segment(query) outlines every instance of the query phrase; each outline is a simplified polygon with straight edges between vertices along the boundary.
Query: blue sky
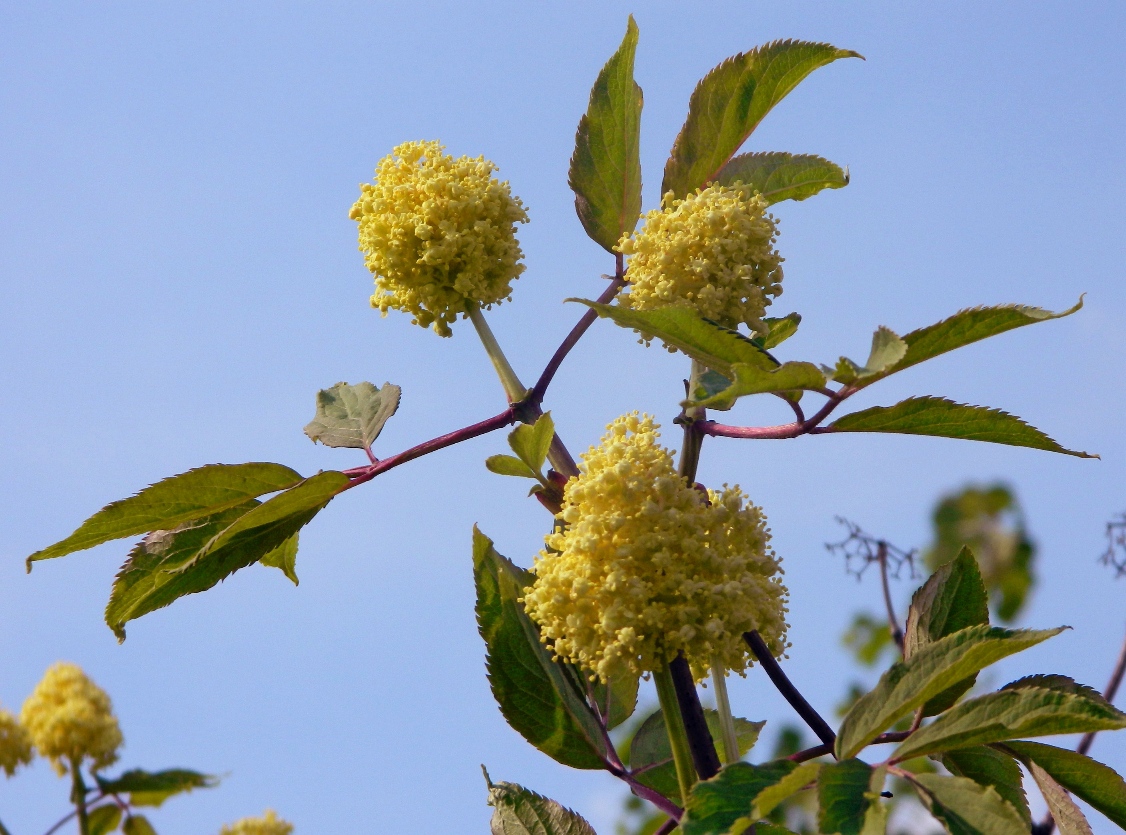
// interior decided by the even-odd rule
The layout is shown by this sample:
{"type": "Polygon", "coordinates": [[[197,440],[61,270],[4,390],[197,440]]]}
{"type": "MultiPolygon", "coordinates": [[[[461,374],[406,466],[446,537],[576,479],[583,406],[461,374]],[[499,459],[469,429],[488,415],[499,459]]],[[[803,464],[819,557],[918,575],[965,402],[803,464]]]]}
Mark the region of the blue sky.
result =
{"type": "MultiPolygon", "coordinates": [[[[404,139],[440,138],[454,154],[488,155],[527,205],[533,222],[520,232],[529,270],[490,320],[519,372],[531,379],[579,313],[562,298],[596,295],[612,263],[581,231],[565,179],[575,128],[597,70],[616,47],[632,10],[641,29],[636,75],[645,92],[642,148],[647,208],[657,204],[660,172],[696,80],[726,56],[780,36],[831,42],[867,56],[819,70],[766,119],[749,148],[819,153],[851,169],[848,188],[777,208],[787,279],[775,310],[805,317],[784,357],[820,361],[863,354],[877,324],[905,332],[970,305],[1015,301],[1061,310],[1088,293],[1082,313],[960,351],[882,383],[855,399],[858,408],[925,392],[1007,409],[1101,462],[966,442],[888,437],[812,437],[783,442],[708,441],[701,479],[741,484],[768,513],[792,594],[790,675],[828,713],[848,672],[836,638],[855,609],[878,603],[873,582],[857,585],[824,550],[841,514],[906,547],[926,544],[934,498],[969,481],[1010,480],[1022,498],[1041,553],[1041,583],[1026,623],[1075,629],[997,667],[996,684],[1033,671],[1056,671],[1102,687],[1123,631],[1122,588],[1098,562],[1106,519],[1126,508],[1123,185],[1126,87],[1119,40],[1126,17],[1119,3],[769,4],[761,3],[199,4],[12,4],[0,10],[0,421],[0,612],[0,704],[16,709],[53,660],[81,663],[112,695],[127,739],[123,766],[189,766],[229,775],[220,789],[173,801],[152,816],[162,835],[216,832],[222,822],[273,806],[301,832],[483,832],[488,816],[479,764],[579,809],[608,834],[618,790],[612,778],[558,767],[506,728],[489,694],[473,619],[469,537],[475,522],[516,562],[530,564],[546,519],[519,483],[488,474],[481,461],[505,445],[499,433],[416,462],[336,500],[302,535],[298,587],[258,566],[133,624],[120,647],[100,616],[127,543],[110,544],[23,572],[23,557],[68,533],[91,512],[158,479],[205,463],[277,460],[306,473],[363,463],[352,453],[315,447],[302,435],[316,390],[342,380],[400,383],[404,401],[375,450],[383,456],[499,411],[502,393],[472,332],[462,325],[448,341],[367,307],[371,287],[346,212],[379,158],[404,139]]],[[[567,362],[547,400],[571,449],[584,450],[615,415],[641,408],[671,427],[685,363],[600,322],[567,362]]],[[[65,801],[65,786],[43,765],[0,786],[0,817],[16,835],[44,831],[65,801]]],[[[792,717],[758,671],[731,686],[736,712],[777,725],[792,717]]],[[[731,420],[775,422],[787,416],[772,403],[739,406],[731,420]]],[[[1092,753],[1123,769],[1126,746],[1108,736],[1092,753]]]]}

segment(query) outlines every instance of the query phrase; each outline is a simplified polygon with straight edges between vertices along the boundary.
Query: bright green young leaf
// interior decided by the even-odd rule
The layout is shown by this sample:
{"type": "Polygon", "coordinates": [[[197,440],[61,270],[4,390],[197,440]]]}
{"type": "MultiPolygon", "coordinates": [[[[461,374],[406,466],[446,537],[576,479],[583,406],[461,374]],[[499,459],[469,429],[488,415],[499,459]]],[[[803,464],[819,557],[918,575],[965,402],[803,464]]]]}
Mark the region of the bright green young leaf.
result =
{"type": "Polygon", "coordinates": [[[935,774],[919,774],[914,776],[912,783],[931,814],[944,824],[951,835],[1028,835],[1028,828],[1016,810],[991,787],[981,785],[967,778],[942,776],[935,774]]]}
{"type": "Polygon", "coordinates": [[[156,832],[147,818],[141,815],[132,815],[126,818],[122,826],[122,832],[126,835],[156,835],[156,832]]]}
{"type": "Polygon", "coordinates": [[[554,424],[549,412],[542,414],[533,425],[523,424],[519,425],[508,435],[508,443],[518,458],[535,474],[540,472],[546,460],[554,435],[554,424]]]}
{"type": "Polygon", "coordinates": [[[661,194],[671,191],[680,198],[714,180],[769,111],[814,70],[841,58],[860,57],[858,53],[824,44],[787,40],[773,42],[729,58],[709,72],[700,82],[690,98],[688,116],[675,142],[665,168],[661,194]]]}
{"type": "Polygon", "coordinates": [[[531,469],[528,465],[516,457],[504,454],[499,454],[488,457],[485,462],[486,468],[492,472],[499,475],[537,479],[537,473],[531,469]]]}
{"type": "Polygon", "coordinates": [[[949,687],[1003,658],[1029,648],[1059,633],[1063,629],[1045,630],[1009,630],[979,625],[958,631],[922,648],[911,659],[895,663],[882,677],[874,689],[858,700],[843,720],[836,742],[836,754],[839,760],[854,757],[877,736],[897,721],[949,687]]]}
{"type": "Polygon", "coordinates": [[[595,831],[586,820],[576,813],[549,799],[516,784],[504,782],[494,784],[489,782],[488,790],[489,794],[488,802],[494,809],[490,824],[492,835],[595,835],[595,831]]]}
{"type": "Polygon", "coordinates": [[[982,746],[948,751],[941,756],[941,762],[953,775],[967,778],[985,786],[992,786],[1002,798],[1013,806],[1027,826],[1031,827],[1032,819],[1023,785],[1022,773],[1014,758],[993,748],[982,746]]]}
{"type": "Polygon", "coordinates": [[[381,389],[366,381],[354,385],[341,382],[316,394],[316,416],[304,429],[305,434],[312,440],[330,447],[369,449],[399,405],[402,389],[398,386],[386,382],[381,389]]]}
{"type": "Polygon", "coordinates": [[[552,660],[552,653],[541,644],[538,632],[518,601],[532,579],[530,574],[518,568],[496,551],[490,540],[474,528],[473,563],[477,597],[476,610],[479,629],[487,649],[486,667],[492,691],[507,722],[535,747],[563,764],[582,769],[598,769],[604,767],[605,741],[596,717],[580,694],[568,669],[552,660]]]}
{"type": "Polygon", "coordinates": [[[740,182],[762,196],[768,205],[789,199],[801,201],[827,188],[842,188],[850,182],[848,173],[835,164],[819,156],[778,152],[757,152],[738,155],[725,164],[714,180],[728,187],[740,182]]]}
{"type": "Polygon", "coordinates": [[[909,398],[891,407],[874,407],[842,417],[823,430],[827,432],[874,432],[923,435],[982,441],[1044,450],[1086,458],[1098,457],[1090,454],[1066,449],[1039,430],[1012,415],[997,409],[959,404],[943,398],[925,396],[909,398]]]}
{"type": "MultiPolygon", "coordinates": [[[[909,659],[920,649],[938,639],[966,627],[989,623],[988,594],[975,558],[969,548],[964,548],[955,560],[939,568],[913,596],[907,619],[904,643],[904,656],[909,659]]],[[[924,716],[936,715],[949,708],[963,695],[971,689],[976,680],[976,675],[955,684],[932,699],[924,707],[924,716]]]]}
{"type": "MultiPolygon", "coordinates": [[[[630,767],[639,781],[656,790],[675,802],[681,801],[679,787],[663,712],[658,709],[645,720],[635,733],[631,744],[629,760],[630,767]]],[[[765,722],[753,722],[738,717],[734,719],[740,756],[747,754],[755,744],[765,722]]],[[[717,711],[705,709],[705,718],[713,739],[721,739],[722,731],[717,711]]]]}
{"type": "Polygon", "coordinates": [[[742,363],[733,365],[734,381],[731,386],[718,393],[701,400],[691,401],[688,405],[709,408],[728,409],[739,396],[796,390],[817,390],[823,388],[826,382],[825,374],[814,364],[807,362],[787,362],[776,368],[768,370],[742,363]]]}
{"type": "Polygon", "coordinates": [[[121,821],[122,815],[121,809],[115,802],[89,810],[87,835],[107,835],[117,829],[121,821]]]}
{"type": "Polygon", "coordinates": [[[639,150],[640,123],[643,100],[642,89],[633,81],[634,61],[638,38],[638,29],[631,14],[622,44],[600,72],[591,91],[588,109],[579,121],[575,150],[570,163],[569,184],[575,193],[576,210],[586,232],[596,242],[611,253],[621,237],[633,231],[641,212],[641,170],[639,150]]]}
{"type": "Polygon", "coordinates": [[[111,503],[86,521],[69,537],[28,557],[28,571],[34,561],[58,557],[117,539],[159,530],[169,530],[183,523],[215,514],[262,495],[287,489],[301,481],[302,477],[290,468],[270,463],[248,463],[237,465],[209,465],[168,478],[144,489],[132,497],[111,503]]]}
{"type": "Polygon", "coordinates": [[[869,356],[863,367],[847,358],[841,357],[836,367],[832,372],[832,377],[835,381],[850,385],[854,385],[861,381],[880,374],[903,358],[908,349],[907,343],[890,329],[881,326],[874,332],[869,356]]]}
{"type": "Polygon", "coordinates": [[[760,339],[763,348],[768,350],[775,347],[788,339],[796,333],[802,317],[795,311],[783,317],[774,318],[768,317],[763,320],[768,327],[768,334],[760,339]]]}
{"type": "Polygon", "coordinates": [[[698,783],[691,791],[680,826],[684,835],[715,835],[721,833],[740,835],[756,822],[749,817],[757,797],[766,789],[777,784],[797,768],[797,764],[788,760],[776,760],[760,765],[734,763],[723,768],[718,775],[709,780],[698,783]]]}
{"type": "Polygon", "coordinates": [[[907,759],[922,755],[1021,738],[1126,728],[1126,715],[1103,702],[1099,703],[1077,694],[1037,687],[1028,687],[1019,689],[1002,690],[966,701],[940,716],[931,724],[920,729],[901,745],[894,755],[898,758],[907,759]]]}
{"type": "Polygon", "coordinates": [[[1082,754],[1072,751],[1036,742],[1012,741],[998,747],[1014,755],[1026,765],[1036,764],[1051,776],[1055,781],[1105,815],[1120,828],[1126,829],[1126,781],[1111,768],[1082,754]]]}
{"type": "Polygon", "coordinates": [[[1030,762],[1029,769],[1047,804],[1060,835],[1094,835],[1089,824],[1082,812],[1072,799],[1066,790],[1034,762],[1030,762]]]}
{"type": "Polygon", "coordinates": [[[279,569],[295,586],[300,584],[295,569],[296,558],[298,549],[298,534],[294,534],[280,545],[268,553],[259,560],[260,565],[279,569]]]}
{"type": "Polygon", "coordinates": [[[128,794],[131,805],[159,807],[168,797],[200,788],[213,788],[219,785],[219,778],[214,776],[186,769],[169,769],[156,772],[149,772],[139,769],[132,769],[113,779],[109,779],[94,775],[100,790],[105,793],[128,794]]]}

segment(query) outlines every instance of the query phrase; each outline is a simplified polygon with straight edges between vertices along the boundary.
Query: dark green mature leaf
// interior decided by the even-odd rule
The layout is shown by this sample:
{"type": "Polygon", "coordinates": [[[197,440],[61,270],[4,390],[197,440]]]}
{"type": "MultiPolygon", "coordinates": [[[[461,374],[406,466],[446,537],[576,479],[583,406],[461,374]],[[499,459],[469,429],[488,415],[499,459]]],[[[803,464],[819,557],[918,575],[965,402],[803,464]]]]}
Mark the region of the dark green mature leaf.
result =
{"type": "Polygon", "coordinates": [[[596,681],[592,683],[593,701],[606,722],[608,729],[613,729],[632,716],[636,708],[639,686],[639,676],[627,675],[611,679],[606,685],[596,681]]]}
{"type": "Polygon", "coordinates": [[[768,370],[742,363],[733,364],[734,382],[726,389],[700,400],[689,401],[688,405],[698,407],[728,409],[740,397],[754,394],[802,390],[817,390],[823,388],[826,382],[825,374],[814,364],[807,362],[787,362],[776,368],[768,370]]]}
{"type": "Polygon", "coordinates": [[[633,81],[634,63],[639,31],[631,14],[622,44],[600,72],[592,89],[587,112],[581,117],[576,136],[576,147],[570,163],[569,184],[576,195],[576,211],[588,235],[611,253],[621,237],[634,231],[641,209],[640,121],[643,102],[642,89],[633,81]]]}
{"type": "Polygon", "coordinates": [[[829,432],[874,432],[923,435],[982,441],[1051,451],[1083,458],[1092,458],[1097,456],[1064,448],[1045,434],[1017,417],[997,409],[959,404],[943,398],[925,396],[909,398],[891,407],[874,407],[844,416],[823,430],[829,432]]]}
{"type": "Polygon", "coordinates": [[[212,788],[218,786],[220,781],[218,777],[186,769],[170,769],[157,772],[149,772],[139,769],[132,769],[113,779],[107,779],[95,774],[96,782],[103,793],[128,794],[132,805],[159,807],[168,797],[200,788],[212,788]]]}
{"type": "Polygon", "coordinates": [[[595,831],[584,818],[556,802],[516,784],[504,782],[494,784],[490,782],[488,803],[495,808],[490,823],[492,835],[595,835],[595,831]]]}
{"type": "Polygon", "coordinates": [[[1051,775],[1054,780],[1099,811],[1121,828],[1126,829],[1126,781],[1111,768],[1082,754],[1037,742],[1011,741],[998,748],[1011,753],[1027,765],[1035,764],[1051,775]]]}
{"type": "Polygon", "coordinates": [[[814,70],[841,58],[860,57],[858,53],[824,44],[788,40],[773,42],[727,59],[707,74],[691,95],[687,119],[675,141],[665,169],[661,193],[673,192],[675,197],[682,197],[714,180],[769,111],[814,70]]]}
{"type": "Polygon", "coordinates": [[[698,783],[691,791],[680,826],[685,835],[721,835],[726,832],[735,835],[744,832],[755,821],[749,817],[756,799],[764,790],[779,783],[798,767],[796,763],[786,760],[777,760],[760,765],[737,763],[725,766],[715,778],[698,783]]]}
{"type": "MultiPolygon", "coordinates": [[[[970,626],[989,623],[988,594],[974,556],[968,548],[963,548],[956,560],[939,568],[913,596],[907,619],[904,644],[904,656],[909,659],[920,649],[938,639],[970,626]]],[[[924,705],[924,716],[936,715],[947,709],[972,688],[976,680],[975,675],[951,686],[924,705]]]]}
{"type": "Polygon", "coordinates": [[[942,776],[935,774],[917,774],[911,781],[929,811],[943,824],[951,835],[1027,835],[1028,828],[1016,810],[991,787],[981,785],[967,778],[942,776]]]}
{"type": "Polygon", "coordinates": [[[28,571],[32,562],[62,556],[117,539],[158,530],[172,529],[183,523],[215,514],[265,494],[287,489],[300,482],[302,477],[290,468],[270,463],[249,463],[237,465],[214,464],[202,467],[165,479],[141,491],[132,497],[111,503],[86,521],[69,537],[28,557],[28,571]]]}
{"type": "Polygon", "coordinates": [[[1029,770],[1037,784],[1049,808],[1052,818],[1055,822],[1060,835],[1094,835],[1089,824],[1082,812],[1064,788],[1045,771],[1034,762],[1029,764],[1029,770]]]}
{"type": "Polygon", "coordinates": [[[724,165],[714,180],[721,184],[730,187],[740,182],[762,196],[768,205],[789,199],[801,201],[827,188],[842,188],[848,184],[849,176],[847,172],[835,164],[819,156],[778,152],[756,152],[736,156],[724,165]]]}
{"type": "Polygon", "coordinates": [[[597,719],[577,689],[568,669],[552,660],[552,654],[541,643],[537,629],[525,613],[519,599],[533,578],[497,552],[488,538],[474,528],[473,563],[477,597],[476,610],[479,629],[487,649],[486,663],[491,689],[505,718],[512,727],[534,746],[562,764],[581,769],[598,769],[604,767],[605,742],[597,719]]]}
{"type": "Polygon", "coordinates": [[[316,394],[316,416],[304,429],[305,434],[312,440],[330,447],[369,449],[381,432],[384,425],[397,410],[401,395],[401,387],[386,382],[381,389],[367,381],[352,385],[341,382],[316,394]]]}
{"type": "Polygon", "coordinates": [[[868,796],[873,770],[871,766],[857,759],[848,759],[839,762],[827,764],[821,769],[817,779],[819,805],[818,824],[820,833],[846,835],[860,835],[868,807],[872,801],[868,796]]]}
{"type": "MultiPolygon", "coordinates": [[[[679,787],[663,712],[659,708],[645,720],[635,733],[631,745],[629,759],[630,767],[639,781],[676,802],[680,801],[679,787]]],[[[749,752],[756,742],[765,722],[752,722],[738,717],[734,718],[737,742],[741,757],[749,752]]],[[[714,710],[705,710],[705,718],[712,737],[717,740],[723,735],[718,713],[714,710]]]]}
{"type": "Polygon", "coordinates": [[[843,720],[836,742],[837,759],[846,759],[855,756],[873,739],[900,719],[949,687],[1003,658],[1033,646],[1059,633],[1063,629],[1045,630],[1008,630],[981,625],[967,628],[947,636],[917,651],[913,657],[893,665],[882,677],[874,689],[858,700],[843,720]]]}
{"type": "Polygon", "coordinates": [[[299,543],[297,534],[295,534],[261,558],[259,562],[262,566],[277,568],[296,586],[300,584],[295,569],[296,557],[299,543]]]}
{"type": "Polygon", "coordinates": [[[122,827],[122,832],[126,835],[156,835],[156,831],[146,817],[141,815],[132,815],[127,817],[122,827]]]}
{"type": "Polygon", "coordinates": [[[1032,819],[1023,785],[1022,773],[1014,758],[993,748],[980,746],[949,751],[942,755],[941,762],[953,775],[967,778],[985,786],[992,786],[1002,798],[1013,806],[1027,826],[1031,827],[1032,819]]]}
{"type": "Polygon", "coordinates": [[[533,474],[540,472],[546,460],[554,435],[554,424],[549,411],[538,417],[535,423],[518,425],[508,436],[509,444],[519,460],[526,464],[533,474]]]}
{"type": "Polygon", "coordinates": [[[759,821],[769,815],[784,802],[798,792],[815,783],[823,764],[816,761],[810,761],[801,764],[778,782],[757,794],[749,816],[750,820],[759,821]]]}
{"type": "Polygon", "coordinates": [[[1037,687],[1025,687],[1020,689],[1002,690],[969,700],[940,716],[931,724],[920,729],[897,749],[895,757],[905,759],[921,755],[1026,737],[1078,733],[1126,728],[1126,715],[1104,702],[1100,703],[1074,693],[1037,687]]]}
{"type": "Polygon", "coordinates": [[[89,835],[107,835],[117,829],[121,821],[122,813],[120,807],[114,803],[98,807],[89,812],[87,831],[89,835]]]}

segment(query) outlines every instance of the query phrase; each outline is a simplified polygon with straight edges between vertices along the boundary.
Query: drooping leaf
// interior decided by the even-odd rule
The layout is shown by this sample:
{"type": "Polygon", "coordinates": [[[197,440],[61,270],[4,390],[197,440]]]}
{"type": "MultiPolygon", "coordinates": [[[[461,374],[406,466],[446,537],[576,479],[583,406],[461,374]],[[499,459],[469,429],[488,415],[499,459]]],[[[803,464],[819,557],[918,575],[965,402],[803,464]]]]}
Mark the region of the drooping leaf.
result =
{"type": "Polygon", "coordinates": [[[942,822],[951,835],[1027,835],[1028,829],[1018,812],[991,787],[981,785],[967,778],[932,774],[917,774],[911,782],[932,815],[942,822]]]}
{"type": "Polygon", "coordinates": [[[591,91],[588,109],[579,121],[575,150],[570,163],[569,184],[575,193],[576,210],[586,232],[596,242],[611,252],[622,236],[632,232],[640,215],[641,207],[640,123],[643,100],[642,89],[633,81],[634,61],[638,38],[638,29],[631,14],[621,46],[601,70],[591,91]]]}
{"type": "Polygon", "coordinates": [[[1082,812],[1072,799],[1066,790],[1045,771],[1034,762],[1030,762],[1029,769],[1047,804],[1060,835],[1094,835],[1089,824],[1082,812]]]}
{"type": "Polygon", "coordinates": [[[486,663],[491,689],[507,722],[534,746],[563,764],[582,769],[597,769],[604,767],[605,741],[596,717],[575,686],[569,670],[552,659],[552,654],[541,643],[537,629],[525,613],[519,599],[533,578],[497,552],[489,539],[474,528],[473,563],[477,597],[476,610],[479,629],[487,649],[486,663]]]}
{"type": "MultiPolygon", "coordinates": [[[[989,623],[988,596],[974,556],[968,548],[964,548],[953,562],[939,568],[913,596],[907,619],[904,643],[904,656],[911,658],[917,651],[938,639],[970,626],[989,623]]],[[[929,701],[924,707],[924,716],[936,715],[947,709],[972,688],[976,680],[975,675],[953,685],[929,701]]]]}
{"type": "Polygon", "coordinates": [[[508,436],[508,443],[518,458],[535,474],[540,472],[546,460],[554,434],[554,424],[549,412],[540,416],[533,425],[523,424],[517,426],[508,436]]]}
{"type": "Polygon", "coordinates": [[[768,370],[742,363],[733,364],[734,380],[731,386],[718,393],[701,400],[690,401],[689,405],[696,407],[727,409],[740,397],[754,394],[800,390],[817,390],[823,388],[826,382],[825,374],[814,364],[807,362],[787,362],[776,368],[768,370]]]}
{"type": "Polygon", "coordinates": [[[870,815],[871,807],[883,805],[880,795],[885,776],[883,769],[876,769],[857,759],[849,759],[828,764],[821,769],[817,779],[819,806],[818,831],[827,835],[865,835],[866,823],[872,817],[883,819],[881,814],[870,815]]]}
{"type": "Polygon", "coordinates": [[[719,832],[734,835],[745,832],[754,821],[750,817],[756,798],[766,789],[777,784],[797,768],[797,764],[788,760],[776,760],[760,765],[734,763],[723,768],[717,776],[697,784],[690,793],[680,825],[684,835],[714,835],[719,832]]]}
{"type": "Polygon", "coordinates": [[[1003,658],[1033,646],[1059,633],[1063,629],[1045,630],[1009,630],[979,625],[960,630],[917,651],[912,658],[894,664],[881,678],[874,689],[859,699],[843,720],[836,742],[836,754],[839,760],[854,757],[873,739],[900,719],[949,687],[1003,658]]]}
{"type": "Polygon", "coordinates": [[[1031,827],[1032,819],[1023,785],[1022,773],[1014,758],[993,748],[980,746],[944,752],[940,761],[953,775],[967,778],[985,786],[992,786],[1018,813],[1027,826],[1031,827]]]}
{"type": "Polygon", "coordinates": [[[584,818],[556,802],[516,784],[504,782],[494,784],[490,782],[488,802],[494,809],[490,824],[492,835],[595,835],[595,831],[584,818]]]}
{"type": "MultiPolygon", "coordinates": [[[[629,761],[631,769],[639,781],[678,803],[680,799],[679,787],[663,712],[659,708],[645,720],[635,733],[631,744],[629,761]]],[[[756,742],[765,722],[754,722],[736,717],[734,721],[740,757],[749,752],[756,742]]],[[[713,739],[721,738],[722,730],[718,713],[713,710],[705,709],[705,719],[713,739]]]]}
{"type": "Polygon", "coordinates": [[[841,357],[835,369],[832,370],[832,377],[835,381],[854,386],[859,382],[880,374],[903,358],[908,349],[907,343],[887,327],[881,326],[874,332],[869,356],[863,367],[846,357],[841,357]]]}
{"type": "Polygon", "coordinates": [[[213,788],[219,785],[219,777],[185,769],[169,769],[156,772],[150,772],[139,769],[132,769],[115,778],[108,779],[95,774],[96,782],[103,793],[128,794],[131,805],[158,807],[169,797],[201,788],[213,788]]]}
{"type": "Polygon", "coordinates": [[[1126,829],[1126,781],[1111,768],[1082,754],[1042,743],[1022,741],[1012,741],[998,747],[1014,755],[1028,766],[1036,764],[1051,776],[1055,781],[1105,815],[1120,828],[1126,829]]]}
{"type": "Polygon", "coordinates": [[[316,416],[303,430],[312,441],[331,447],[369,449],[381,432],[383,427],[397,410],[401,395],[401,387],[387,382],[380,389],[367,381],[352,385],[342,382],[316,393],[316,416]]]}
{"type": "Polygon", "coordinates": [[[113,803],[89,810],[87,835],[107,835],[117,829],[121,821],[122,813],[120,807],[113,803]]]}
{"type": "Polygon", "coordinates": [[[895,756],[904,759],[922,755],[1021,738],[1126,728],[1126,715],[1105,703],[1101,704],[1078,694],[1038,687],[1025,687],[1019,689],[1003,690],[968,700],[940,716],[931,724],[920,729],[898,748],[895,756]]]}
{"type": "Polygon", "coordinates": [[[122,832],[126,835],[156,835],[156,832],[147,817],[140,815],[130,815],[125,820],[122,826],[122,832]]]}
{"type": "Polygon", "coordinates": [[[720,172],[770,110],[814,70],[841,58],[862,56],[857,53],[825,44],[787,40],[773,42],[729,58],[709,72],[700,82],[690,98],[688,116],[674,144],[665,169],[661,193],[673,192],[675,197],[683,197],[716,178],[720,172]]]}
{"type": "Polygon", "coordinates": [[[499,475],[536,479],[537,475],[528,465],[516,457],[504,454],[497,454],[487,458],[485,462],[486,468],[492,472],[499,475]]]}
{"type": "Polygon", "coordinates": [[[768,205],[789,199],[801,201],[827,188],[835,189],[845,187],[849,181],[848,172],[820,156],[779,152],[756,152],[743,154],[734,157],[722,167],[715,179],[721,185],[730,186],[741,183],[762,196],[768,205]]]}
{"type": "Polygon", "coordinates": [[[249,463],[237,465],[214,464],[202,467],[166,479],[146,488],[132,497],[111,503],[86,521],[69,537],[28,557],[28,570],[33,562],[62,556],[113,540],[159,530],[169,530],[183,523],[215,514],[262,495],[287,489],[301,481],[302,477],[290,468],[270,463],[249,463]]]}
{"type": "Polygon", "coordinates": [[[280,545],[268,553],[259,560],[260,565],[279,569],[295,586],[300,584],[295,569],[296,558],[299,544],[298,534],[294,534],[280,545]]]}
{"type": "Polygon", "coordinates": [[[823,430],[827,432],[874,432],[923,435],[982,441],[1037,449],[1061,453],[1083,458],[1092,458],[1097,456],[1064,448],[1048,436],[1019,418],[998,409],[960,404],[944,398],[926,396],[909,398],[891,407],[873,407],[844,416],[823,430]]]}

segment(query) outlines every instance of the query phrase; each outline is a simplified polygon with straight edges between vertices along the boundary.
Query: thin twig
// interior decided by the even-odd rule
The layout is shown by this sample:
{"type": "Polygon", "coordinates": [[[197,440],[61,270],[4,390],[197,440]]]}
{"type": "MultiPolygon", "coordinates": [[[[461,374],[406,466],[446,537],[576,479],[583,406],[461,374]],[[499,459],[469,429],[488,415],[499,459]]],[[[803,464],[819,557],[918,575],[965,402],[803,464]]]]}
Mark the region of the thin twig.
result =
{"type": "MultiPolygon", "coordinates": [[[[832,754],[834,749],[833,744],[822,744],[792,754],[787,759],[791,761],[800,763],[823,756],[832,754]]],[[[880,744],[900,742],[910,736],[910,732],[903,731],[899,732],[889,732],[880,735],[869,744],[880,744]]]]}
{"type": "Polygon", "coordinates": [[[670,835],[668,834],[674,831],[679,824],[678,820],[671,817],[654,832],[654,835],[670,835]]]}
{"type": "Polygon", "coordinates": [[[888,573],[888,544],[881,540],[878,544],[878,558],[884,599],[887,612],[889,627],[892,638],[902,654],[904,650],[904,633],[897,618],[890,591],[888,573]]]}
{"type": "Polygon", "coordinates": [[[836,737],[832,729],[805,699],[787,677],[773,656],[769,648],[756,630],[744,633],[743,637],[775,686],[816,735],[825,745],[834,746],[836,737]]]}
{"type": "Polygon", "coordinates": [[[721,765],[715,746],[708,727],[689,664],[681,653],[669,665],[681,714],[683,719],[694,766],[699,777],[704,780],[709,779],[719,772],[721,765]]]}
{"type": "MultiPolygon", "coordinates": [[[[1107,686],[1103,693],[1104,698],[1109,702],[1113,702],[1126,672],[1126,641],[1124,641],[1115,666],[1107,686]]],[[[1092,745],[1096,732],[1089,732],[1082,738],[1077,749],[1078,753],[1086,755],[1092,745]]]]}
{"type": "Polygon", "coordinates": [[[634,794],[639,797],[648,801],[663,812],[678,821],[683,814],[683,809],[655,790],[639,782],[630,771],[623,768],[606,767],[610,773],[627,783],[634,794]]]}

